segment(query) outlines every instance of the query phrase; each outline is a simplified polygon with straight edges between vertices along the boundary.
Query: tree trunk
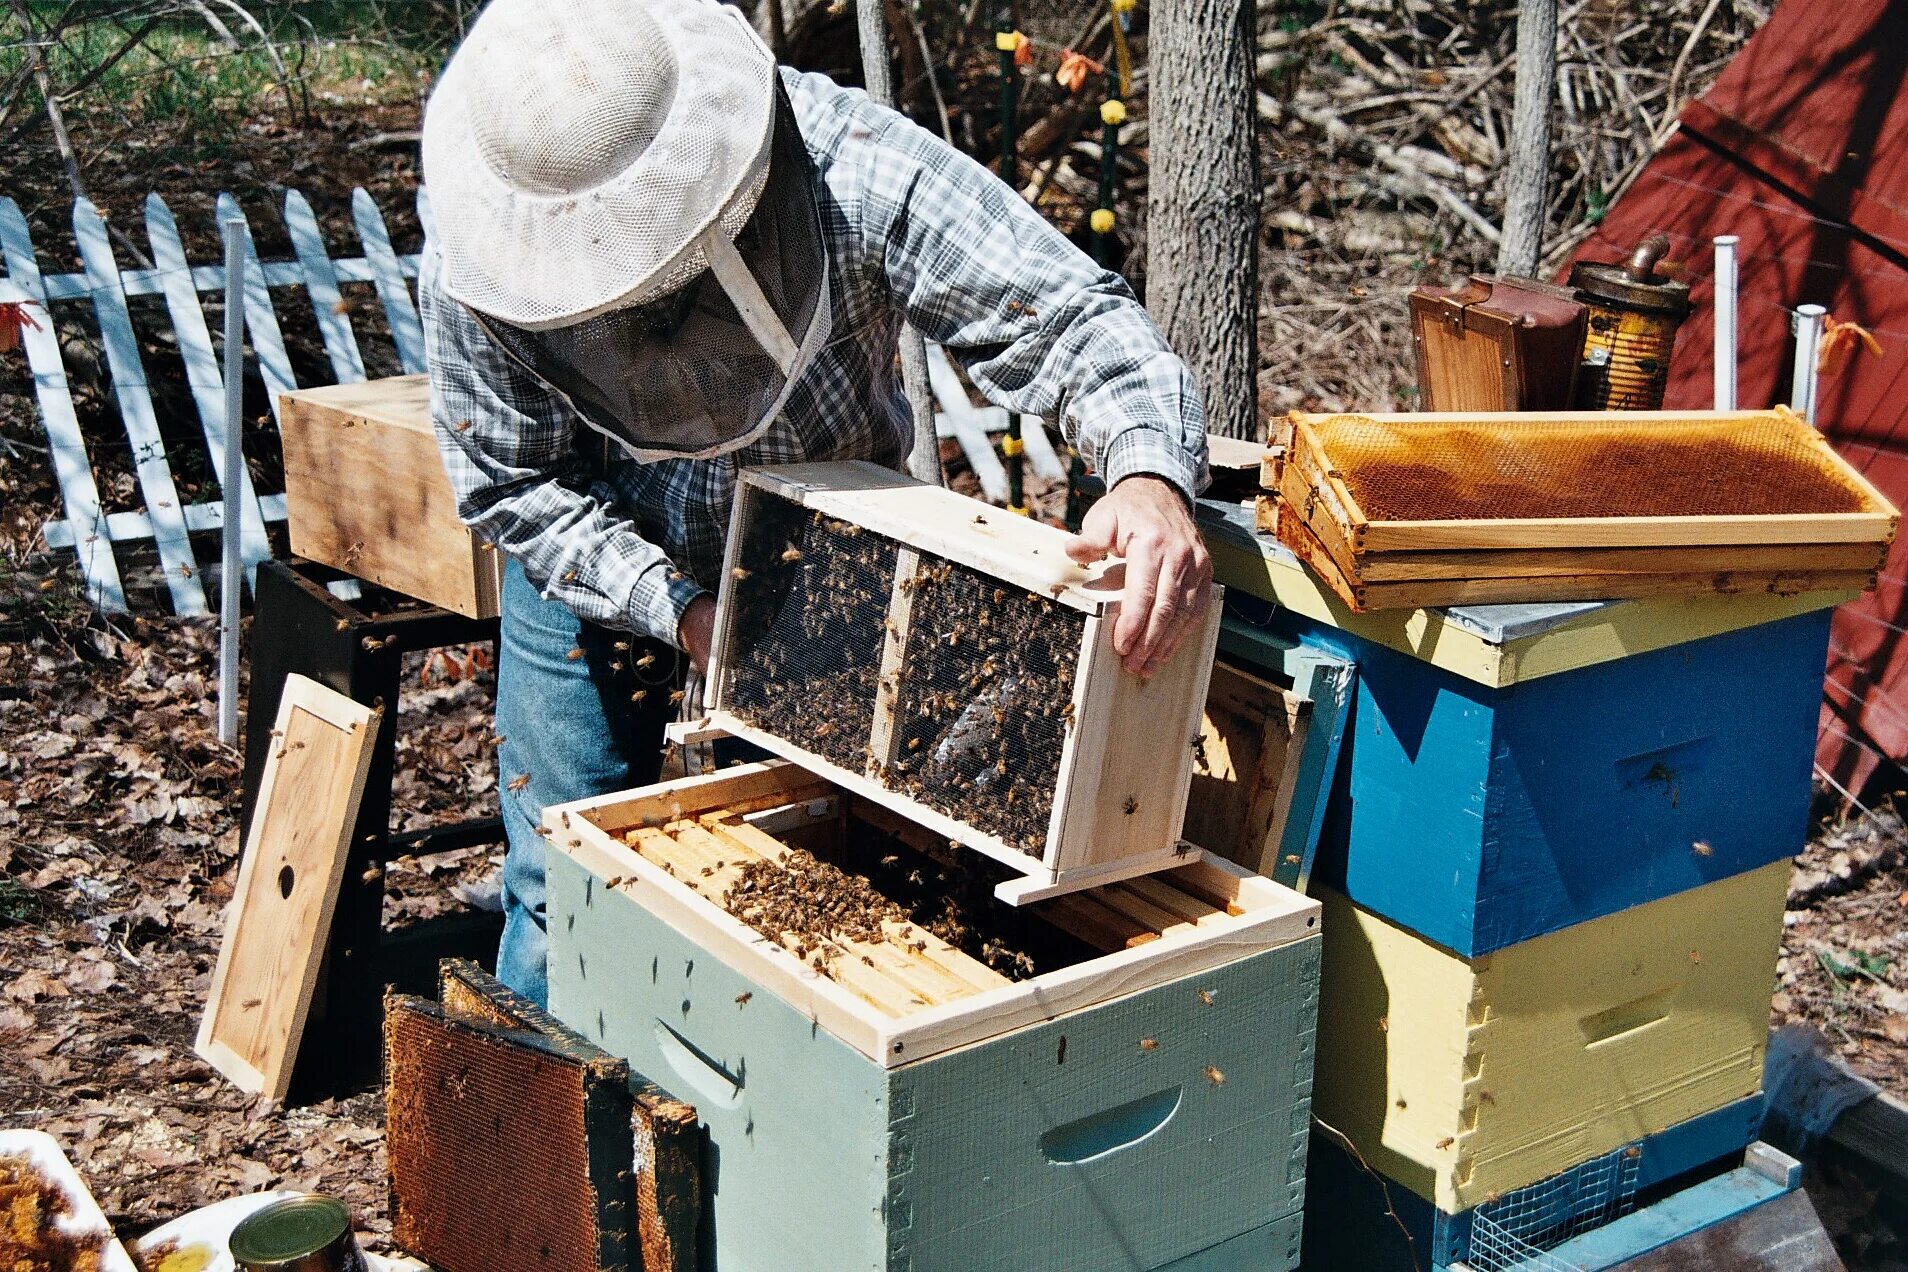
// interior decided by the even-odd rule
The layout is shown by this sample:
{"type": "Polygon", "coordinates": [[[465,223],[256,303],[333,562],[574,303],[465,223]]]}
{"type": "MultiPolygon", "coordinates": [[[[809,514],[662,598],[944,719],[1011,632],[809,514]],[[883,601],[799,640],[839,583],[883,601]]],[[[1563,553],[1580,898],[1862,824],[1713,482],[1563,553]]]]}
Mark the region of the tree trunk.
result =
{"type": "Polygon", "coordinates": [[[1505,177],[1505,215],[1496,268],[1499,274],[1531,276],[1538,266],[1546,218],[1550,153],[1552,104],[1555,97],[1557,21],[1557,0],[1522,0],[1518,7],[1517,58],[1512,123],[1505,177]]]}
{"type": "Polygon", "coordinates": [[[1256,385],[1258,280],[1257,245],[1261,203],[1255,129],[1254,0],[1175,0],[1152,7],[1150,33],[1150,174],[1146,268],[1148,305],[1175,350],[1188,361],[1204,394],[1209,430],[1226,436],[1253,439],[1260,436],[1256,385]]]}

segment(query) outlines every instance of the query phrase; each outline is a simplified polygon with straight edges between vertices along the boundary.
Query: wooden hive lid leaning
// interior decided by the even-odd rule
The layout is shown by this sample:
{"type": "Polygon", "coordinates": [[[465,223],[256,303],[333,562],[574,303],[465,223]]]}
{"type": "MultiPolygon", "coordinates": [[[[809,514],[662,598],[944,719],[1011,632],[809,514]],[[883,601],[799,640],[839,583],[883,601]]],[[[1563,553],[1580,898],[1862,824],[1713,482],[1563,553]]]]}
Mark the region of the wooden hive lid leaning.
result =
{"type": "Polygon", "coordinates": [[[1260,521],[1355,608],[1596,599],[1708,591],[1793,593],[1867,586],[1896,530],[1898,511],[1804,420],[1782,407],[1750,413],[1542,413],[1503,415],[1291,415],[1277,432],[1260,521]]]}
{"type": "Polygon", "coordinates": [[[1202,625],[1160,672],[1146,679],[1124,673],[1111,644],[1124,566],[1080,568],[1067,557],[1065,532],[865,462],[745,470],[738,485],[713,643],[709,721],[1019,870],[1024,878],[1002,884],[1000,895],[1018,902],[1171,867],[1186,858],[1180,835],[1199,724],[1219,628],[1218,588],[1202,625]]]}

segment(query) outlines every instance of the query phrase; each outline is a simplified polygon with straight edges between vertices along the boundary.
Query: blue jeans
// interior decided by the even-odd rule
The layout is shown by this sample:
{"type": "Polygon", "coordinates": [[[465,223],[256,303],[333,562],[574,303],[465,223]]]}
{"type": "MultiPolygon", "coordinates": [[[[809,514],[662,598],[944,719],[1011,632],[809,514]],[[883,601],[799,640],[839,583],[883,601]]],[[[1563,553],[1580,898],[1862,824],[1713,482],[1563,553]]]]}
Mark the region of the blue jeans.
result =
{"type": "Polygon", "coordinates": [[[503,875],[505,927],[498,958],[498,976],[508,987],[547,1007],[545,888],[545,841],[537,832],[544,807],[649,784],[660,775],[664,726],[676,713],[669,696],[677,681],[678,650],[655,640],[585,623],[560,603],[545,600],[514,561],[507,565],[502,592],[498,664],[497,717],[500,800],[509,845],[503,875]]]}

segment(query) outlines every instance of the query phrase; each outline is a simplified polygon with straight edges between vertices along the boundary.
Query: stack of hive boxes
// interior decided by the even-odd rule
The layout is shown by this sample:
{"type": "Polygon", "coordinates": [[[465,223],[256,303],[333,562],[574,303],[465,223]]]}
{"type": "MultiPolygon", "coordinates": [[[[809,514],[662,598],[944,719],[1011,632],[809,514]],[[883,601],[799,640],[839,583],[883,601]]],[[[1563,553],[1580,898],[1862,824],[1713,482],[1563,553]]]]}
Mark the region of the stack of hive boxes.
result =
{"type": "MultiPolygon", "coordinates": [[[[1475,1214],[1531,1201],[1533,1186],[1582,1194],[1586,1183],[1628,1195],[1711,1163],[1739,1161],[1760,1119],[1760,1083],[1789,864],[1807,836],[1811,764],[1831,607],[1847,592],[1353,614],[1267,541],[1209,515],[1209,543],[1236,610],[1247,592],[1270,603],[1255,619],[1277,636],[1355,661],[1358,683],[1311,881],[1325,913],[1313,1156],[1306,1236],[1307,1268],[1420,1269],[1459,1262],[1475,1214]]],[[[1579,1216],[1578,1196],[1552,1218],[1579,1216]]]]}

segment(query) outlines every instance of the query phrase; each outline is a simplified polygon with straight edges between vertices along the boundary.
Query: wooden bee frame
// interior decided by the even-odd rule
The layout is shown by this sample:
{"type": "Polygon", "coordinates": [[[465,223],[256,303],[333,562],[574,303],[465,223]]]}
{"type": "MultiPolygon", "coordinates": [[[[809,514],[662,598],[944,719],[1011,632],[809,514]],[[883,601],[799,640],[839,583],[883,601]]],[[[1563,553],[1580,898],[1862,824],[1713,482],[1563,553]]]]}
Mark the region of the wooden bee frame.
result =
{"type": "Polygon", "coordinates": [[[1257,522],[1304,561],[1354,610],[1622,598],[1694,593],[1860,591],[1871,585],[1896,529],[1896,509],[1800,417],[1780,406],[1765,412],[1290,415],[1279,429],[1263,472],[1257,522]],[[1416,515],[1396,516],[1398,506],[1416,507],[1416,515]]]}
{"type": "Polygon", "coordinates": [[[1111,643],[1125,572],[1119,564],[1087,571],[1068,560],[1062,531],[864,462],[745,470],[737,486],[709,674],[709,724],[766,748],[1023,873],[997,889],[1013,905],[1184,864],[1190,850],[1179,838],[1222,609],[1217,586],[1204,619],[1175,657],[1149,679],[1125,673],[1111,643]]]}

